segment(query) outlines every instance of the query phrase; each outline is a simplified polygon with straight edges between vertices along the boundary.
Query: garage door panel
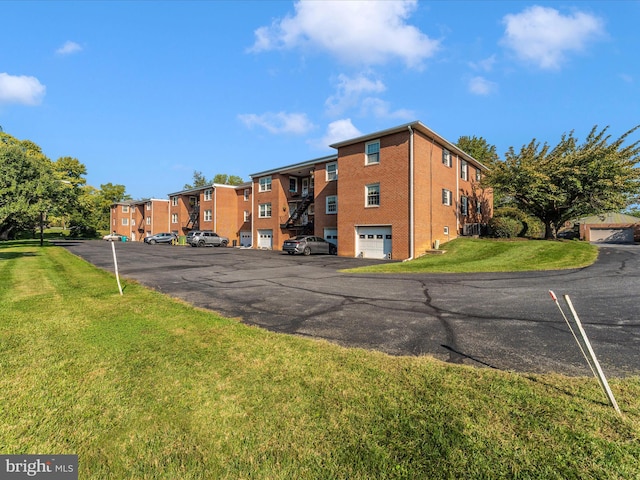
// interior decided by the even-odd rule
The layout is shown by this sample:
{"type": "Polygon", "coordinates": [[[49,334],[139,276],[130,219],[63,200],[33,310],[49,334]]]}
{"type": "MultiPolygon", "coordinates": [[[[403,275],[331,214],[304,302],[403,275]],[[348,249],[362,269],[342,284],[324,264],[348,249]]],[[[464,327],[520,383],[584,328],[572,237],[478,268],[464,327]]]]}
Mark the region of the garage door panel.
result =
{"type": "Polygon", "coordinates": [[[273,230],[258,230],[258,248],[271,249],[273,248],[273,230]]]}
{"type": "Polygon", "coordinates": [[[634,239],[634,232],[633,228],[590,228],[590,236],[589,240],[592,242],[605,243],[633,243],[634,239]]]}
{"type": "Polygon", "coordinates": [[[357,227],[356,232],[356,237],[357,255],[366,258],[380,258],[378,259],[390,258],[392,250],[392,240],[391,227],[357,227]]]}

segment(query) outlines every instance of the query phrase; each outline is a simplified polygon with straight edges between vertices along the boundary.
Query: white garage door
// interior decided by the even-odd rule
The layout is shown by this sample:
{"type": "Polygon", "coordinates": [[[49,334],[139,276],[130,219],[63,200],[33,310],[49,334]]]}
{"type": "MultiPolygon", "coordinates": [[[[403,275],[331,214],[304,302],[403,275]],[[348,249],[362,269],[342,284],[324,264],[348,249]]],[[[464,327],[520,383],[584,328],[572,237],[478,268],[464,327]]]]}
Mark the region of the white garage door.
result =
{"type": "Polygon", "coordinates": [[[251,232],[241,231],[240,234],[240,245],[246,247],[252,246],[251,245],[252,241],[251,232]]]}
{"type": "Polygon", "coordinates": [[[590,228],[589,240],[592,242],[607,243],[633,243],[634,239],[634,233],[633,228],[590,228]]]}
{"type": "Polygon", "coordinates": [[[331,243],[332,243],[337,246],[338,244],[337,229],[329,228],[325,228],[324,231],[324,239],[331,243]]]}
{"type": "Polygon", "coordinates": [[[392,240],[391,227],[377,226],[379,227],[356,227],[356,255],[366,258],[379,258],[377,259],[391,258],[392,246],[392,240]]]}
{"type": "Polygon", "coordinates": [[[272,243],[273,237],[272,230],[258,230],[258,248],[272,249],[273,244],[272,243]]]}

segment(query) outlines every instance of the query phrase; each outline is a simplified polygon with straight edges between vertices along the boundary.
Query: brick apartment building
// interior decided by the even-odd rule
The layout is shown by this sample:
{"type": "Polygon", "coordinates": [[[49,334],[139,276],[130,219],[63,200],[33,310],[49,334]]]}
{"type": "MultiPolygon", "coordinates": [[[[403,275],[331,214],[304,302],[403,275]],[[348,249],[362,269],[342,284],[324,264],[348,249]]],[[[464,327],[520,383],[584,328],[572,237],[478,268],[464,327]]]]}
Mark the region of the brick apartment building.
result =
{"type": "Polygon", "coordinates": [[[117,203],[112,210],[113,230],[142,241],[140,234],[149,235],[166,231],[184,235],[192,229],[211,230],[230,239],[230,244],[280,250],[285,240],[301,234],[320,236],[337,245],[338,255],[354,257],[404,259],[416,257],[437,245],[461,236],[478,233],[479,226],[486,223],[492,214],[493,191],[480,188],[480,182],[486,167],[420,122],[407,124],[334,144],[336,154],[253,174],[249,183],[237,186],[215,184],[170,194],[165,208],[166,216],[150,222],[143,212],[148,203],[140,202],[117,203]],[[125,221],[122,209],[134,207],[136,214],[125,221]],[[140,229],[140,221],[145,222],[145,229],[140,229]]]}
{"type": "Polygon", "coordinates": [[[169,201],[165,199],[144,199],[119,202],[112,205],[110,213],[110,225],[111,231],[127,237],[131,241],[143,241],[144,237],[152,235],[156,233],[168,231],[169,221],[169,201]]]}
{"type": "Polygon", "coordinates": [[[331,145],[338,150],[338,154],[251,175],[253,185],[255,218],[252,231],[258,248],[280,249],[284,240],[303,233],[323,237],[337,245],[339,256],[404,259],[417,257],[437,244],[451,240],[462,234],[476,234],[479,225],[487,222],[492,212],[493,197],[491,190],[482,190],[479,183],[486,167],[418,121],[331,145]]]}
{"type": "Polygon", "coordinates": [[[177,192],[169,194],[170,224],[168,231],[181,236],[192,230],[210,230],[229,238],[231,245],[251,245],[250,231],[251,213],[251,185],[247,183],[239,186],[216,184],[177,192]]]}

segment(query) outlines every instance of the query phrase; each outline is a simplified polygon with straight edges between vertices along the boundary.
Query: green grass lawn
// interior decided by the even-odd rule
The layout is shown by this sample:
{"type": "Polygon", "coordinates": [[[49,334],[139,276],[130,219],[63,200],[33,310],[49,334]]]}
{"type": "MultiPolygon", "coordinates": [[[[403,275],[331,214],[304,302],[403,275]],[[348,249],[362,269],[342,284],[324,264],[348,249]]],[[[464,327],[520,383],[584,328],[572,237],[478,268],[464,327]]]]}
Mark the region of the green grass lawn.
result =
{"type": "Polygon", "coordinates": [[[594,378],[570,378],[557,375],[526,375],[446,364],[426,357],[397,357],[264,331],[187,305],[125,280],[123,297],[119,296],[114,277],[56,247],[38,247],[36,242],[0,243],[0,454],[78,454],[81,479],[478,479],[482,478],[563,479],[637,479],[640,474],[640,378],[609,379],[623,416],[614,413],[594,378]]]}
{"type": "Polygon", "coordinates": [[[415,272],[454,273],[517,271],[550,270],[584,267],[590,265],[596,260],[598,253],[597,247],[586,242],[570,241],[526,240],[522,239],[512,240],[460,238],[442,245],[443,254],[428,254],[414,260],[400,263],[388,263],[346,270],[350,272],[408,273],[415,272]]]}

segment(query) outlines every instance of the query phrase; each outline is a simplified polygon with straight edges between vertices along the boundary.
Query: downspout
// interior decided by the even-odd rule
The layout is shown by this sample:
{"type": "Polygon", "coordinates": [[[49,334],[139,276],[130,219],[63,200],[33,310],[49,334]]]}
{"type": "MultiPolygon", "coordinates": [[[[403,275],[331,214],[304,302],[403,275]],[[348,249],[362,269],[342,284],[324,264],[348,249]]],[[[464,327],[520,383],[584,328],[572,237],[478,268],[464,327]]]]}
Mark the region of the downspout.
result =
{"type": "Polygon", "coordinates": [[[213,207],[214,223],[214,232],[217,232],[217,189],[214,185],[213,189],[214,191],[214,203],[213,207]]]}
{"type": "Polygon", "coordinates": [[[460,168],[460,159],[458,154],[456,154],[456,204],[455,208],[456,214],[456,238],[459,234],[460,230],[460,190],[459,186],[460,172],[461,172],[460,168]]]}
{"type": "Polygon", "coordinates": [[[254,184],[253,179],[252,177],[251,190],[251,233],[252,237],[251,242],[251,248],[255,249],[256,245],[254,241],[254,234],[255,236],[254,229],[254,207],[255,203],[254,188],[254,184]]]}
{"type": "Polygon", "coordinates": [[[409,124],[408,129],[410,133],[409,144],[409,218],[409,257],[403,261],[408,261],[413,259],[415,254],[415,245],[414,232],[415,228],[414,199],[414,132],[411,126],[409,124]]]}

